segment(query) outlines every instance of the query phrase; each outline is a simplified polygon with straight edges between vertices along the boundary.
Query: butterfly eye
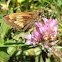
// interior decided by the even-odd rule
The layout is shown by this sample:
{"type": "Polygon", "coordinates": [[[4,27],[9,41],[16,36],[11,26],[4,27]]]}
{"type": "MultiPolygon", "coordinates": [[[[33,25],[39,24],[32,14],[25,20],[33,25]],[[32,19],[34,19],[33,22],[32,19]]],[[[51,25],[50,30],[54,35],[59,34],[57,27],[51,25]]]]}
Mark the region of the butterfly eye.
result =
{"type": "Polygon", "coordinates": [[[41,16],[41,12],[40,11],[38,15],[41,16]]]}

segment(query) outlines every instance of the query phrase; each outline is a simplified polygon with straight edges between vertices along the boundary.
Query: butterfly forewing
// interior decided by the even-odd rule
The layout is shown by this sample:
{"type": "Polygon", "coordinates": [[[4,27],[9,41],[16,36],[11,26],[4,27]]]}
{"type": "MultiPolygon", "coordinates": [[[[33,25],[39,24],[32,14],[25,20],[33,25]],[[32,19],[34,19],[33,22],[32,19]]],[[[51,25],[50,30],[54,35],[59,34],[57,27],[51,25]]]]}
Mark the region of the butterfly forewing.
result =
{"type": "Polygon", "coordinates": [[[28,28],[32,27],[36,21],[38,21],[40,19],[39,14],[40,11],[34,10],[36,11],[27,11],[18,13],[8,14],[3,16],[3,21],[10,26],[12,26],[12,27],[17,29],[18,30],[23,29],[24,31],[28,28]]]}

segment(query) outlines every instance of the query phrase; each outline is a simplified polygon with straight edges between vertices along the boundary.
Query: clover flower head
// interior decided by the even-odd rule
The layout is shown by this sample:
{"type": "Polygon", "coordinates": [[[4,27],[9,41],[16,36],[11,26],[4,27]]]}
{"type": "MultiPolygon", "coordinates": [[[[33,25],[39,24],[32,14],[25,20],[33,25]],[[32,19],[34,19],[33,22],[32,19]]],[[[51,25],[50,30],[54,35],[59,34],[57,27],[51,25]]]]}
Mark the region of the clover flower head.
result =
{"type": "MultiPolygon", "coordinates": [[[[55,40],[57,35],[57,27],[58,29],[57,23],[57,19],[52,19],[50,16],[50,19],[45,18],[41,18],[45,21],[41,23],[42,22],[35,22],[36,27],[36,31],[32,31],[34,32],[31,34],[24,35],[24,39],[25,38],[30,40],[25,43],[26,45],[33,44],[34,47],[37,43],[43,42],[43,40],[46,41],[48,40],[51,41],[55,40]]],[[[46,49],[46,46],[45,47],[46,49]]],[[[47,49],[48,49],[48,48],[47,47],[47,49]]]]}

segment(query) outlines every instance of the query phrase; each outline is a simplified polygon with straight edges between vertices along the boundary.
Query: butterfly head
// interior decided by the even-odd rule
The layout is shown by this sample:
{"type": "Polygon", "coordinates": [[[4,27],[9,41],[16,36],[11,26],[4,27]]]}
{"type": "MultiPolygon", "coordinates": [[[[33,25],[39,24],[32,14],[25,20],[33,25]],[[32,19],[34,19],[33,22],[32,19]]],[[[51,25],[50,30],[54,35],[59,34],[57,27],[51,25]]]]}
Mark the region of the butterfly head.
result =
{"type": "Polygon", "coordinates": [[[46,16],[44,14],[44,10],[38,10],[38,15],[40,18],[46,16]]]}

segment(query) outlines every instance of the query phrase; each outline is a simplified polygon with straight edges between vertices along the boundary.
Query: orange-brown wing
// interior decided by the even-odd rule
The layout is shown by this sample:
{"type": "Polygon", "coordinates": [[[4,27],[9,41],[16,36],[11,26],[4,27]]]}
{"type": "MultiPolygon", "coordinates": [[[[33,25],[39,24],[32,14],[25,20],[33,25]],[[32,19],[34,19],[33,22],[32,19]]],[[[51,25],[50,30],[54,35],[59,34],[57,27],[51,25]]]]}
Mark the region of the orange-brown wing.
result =
{"type": "Polygon", "coordinates": [[[3,16],[3,21],[10,26],[11,26],[17,29],[17,30],[21,30],[19,29],[24,28],[28,23],[28,26],[30,22],[31,23],[34,19],[33,20],[34,14],[31,14],[31,12],[20,12],[22,13],[18,13],[8,14],[3,16]]]}

